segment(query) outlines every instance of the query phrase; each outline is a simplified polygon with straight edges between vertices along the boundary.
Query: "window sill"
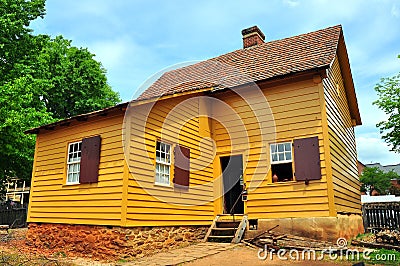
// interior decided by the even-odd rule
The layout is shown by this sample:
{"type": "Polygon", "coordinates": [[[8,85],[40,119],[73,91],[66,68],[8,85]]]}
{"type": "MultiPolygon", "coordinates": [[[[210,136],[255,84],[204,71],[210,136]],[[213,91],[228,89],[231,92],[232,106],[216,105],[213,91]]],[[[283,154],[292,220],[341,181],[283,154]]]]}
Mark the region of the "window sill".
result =
{"type": "Polygon", "coordinates": [[[158,183],[154,183],[155,186],[164,187],[168,188],[172,188],[171,184],[158,183]]]}
{"type": "Polygon", "coordinates": [[[66,184],[63,186],[67,186],[78,185],[81,183],[77,182],[71,183],[73,182],[69,183],[64,183],[66,184]]]}
{"type": "Polygon", "coordinates": [[[268,185],[280,185],[291,184],[300,183],[297,181],[294,180],[290,181],[281,181],[268,183],[268,185]]]}

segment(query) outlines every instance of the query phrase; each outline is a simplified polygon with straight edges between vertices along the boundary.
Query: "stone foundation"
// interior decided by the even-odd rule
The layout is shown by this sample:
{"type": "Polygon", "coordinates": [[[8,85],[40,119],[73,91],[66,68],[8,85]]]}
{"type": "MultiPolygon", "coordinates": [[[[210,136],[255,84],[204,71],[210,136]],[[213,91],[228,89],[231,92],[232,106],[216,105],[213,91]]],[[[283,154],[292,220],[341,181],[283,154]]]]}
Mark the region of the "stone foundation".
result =
{"type": "Polygon", "coordinates": [[[250,238],[260,233],[272,228],[277,225],[280,226],[273,230],[275,232],[285,234],[289,234],[321,240],[335,242],[340,237],[350,239],[360,233],[364,233],[363,221],[361,215],[356,215],[352,214],[350,215],[339,215],[336,217],[323,217],[301,218],[261,219],[259,218],[257,230],[246,232],[245,238],[250,238]]]}
{"type": "Polygon", "coordinates": [[[193,242],[198,242],[203,239],[207,231],[208,227],[183,226],[181,227],[152,227],[126,228],[114,227],[110,228],[103,226],[70,225],[58,224],[42,224],[30,223],[27,235],[26,244],[33,248],[54,250],[54,252],[63,252],[67,254],[78,254],[101,259],[112,258],[142,257],[160,251],[164,251],[173,248],[186,246],[193,242]]]}

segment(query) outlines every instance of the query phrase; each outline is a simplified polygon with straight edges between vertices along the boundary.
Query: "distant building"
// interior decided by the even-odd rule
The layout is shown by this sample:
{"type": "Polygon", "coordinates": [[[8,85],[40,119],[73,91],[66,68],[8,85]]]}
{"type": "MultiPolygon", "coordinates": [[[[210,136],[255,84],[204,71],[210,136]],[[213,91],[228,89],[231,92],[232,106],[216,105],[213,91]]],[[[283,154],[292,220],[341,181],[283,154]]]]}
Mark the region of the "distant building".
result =
{"type": "Polygon", "coordinates": [[[10,200],[14,202],[20,203],[22,205],[26,205],[29,201],[29,199],[30,187],[25,185],[27,184],[24,182],[26,181],[15,178],[10,180],[7,184],[6,193],[6,201],[10,200]]]}
{"type": "MultiPolygon", "coordinates": [[[[369,168],[375,167],[379,168],[381,170],[386,173],[387,172],[393,171],[399,175],[400,177],[400,163],[395,165],[384,165],[384,166],[379,163],[373,163],[369,164],[365,164],[365,167],[371,167],[369,168]]],[[[391,181],[392,185],[400,189],[400,180],[398,179],[392,179],[391,181]]]]}
{"type": "Polygon", "coordinates": [[[379,163],[373,163],[369,164],[365,164],[365,167],[371,167],[369,168],[376,167],[385,172],[388,172],[393,170],[395,172],[399,175],[400,175],[400,163],[395,165],[384,165],[384,166],[379,163]]]}
{"type": "Polygon", "coordinates": [[[363,171],[366,166],[364,164],[357,160],[357,162],[358,174],[361,175],[363,171]]]}

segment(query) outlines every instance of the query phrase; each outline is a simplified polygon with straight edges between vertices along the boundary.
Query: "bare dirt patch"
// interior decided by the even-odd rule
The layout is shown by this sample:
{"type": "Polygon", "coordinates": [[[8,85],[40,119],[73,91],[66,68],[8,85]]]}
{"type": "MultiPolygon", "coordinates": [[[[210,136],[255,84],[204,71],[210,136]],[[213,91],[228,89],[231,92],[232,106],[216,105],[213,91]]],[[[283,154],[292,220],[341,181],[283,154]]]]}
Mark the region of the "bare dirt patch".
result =
{"type": "Polygon", "coordinates": [[[352,265],[352,263],[343,262],[321,261],[313,261],[305,260],[307,261],[280,260],[275,257],[272,261],[269,258],[265,260],[260,260],[257,255],[258,250],[244,246],[240,245],[233,249],[229,250],[213,255],[187,263],[184,265],[193,266],[211,266],[230,265],[228,266],[253,265],[255,266],[262,265],[321,265],[326,266],[339,265],[343,266],[352,265]]]}
{"type": "MultiPolygon", "coordinates": [[[[90,266],[108,266],[121,265],[119,266],[137,265],[135,260],[118,260],[112,259],[99,261],[93,258],[89,258],[82,254],[73,254],[64,253],[62,250],[33,248],[25,243],[25,239],[26,229],[13,229],[10,233],[8,238],[0,240],[0,265],[7,265],[11,266],[18,265],[43,265],[72,266],[77,265],[90,266]]],[[[229,249],[220,252],[216,250],[216,254],[201,258],[184,264],[190,266],[213,266],[228,265],[230,266],[241,265],[324,265],[328,266],[335,265],[341,265],[345,266],[353,264],[348,262],[338,261],[334,262],[330,261],[298,261],[288,260],[284,261],[280,260],[275,256],[273,260],[268,259],[264,260],[260,260],[257,255],[259,250],[242,245],[238,245],[229,249]]],[[[188,251],[194,249],[197,253],[202,251],[194,245],[189,246],[189,247],[164,251],[166,254],[173,255],[175,258],[188,256],[188,251]]],[[[164,265],[156,258],[143,265],[164,265]]]]}

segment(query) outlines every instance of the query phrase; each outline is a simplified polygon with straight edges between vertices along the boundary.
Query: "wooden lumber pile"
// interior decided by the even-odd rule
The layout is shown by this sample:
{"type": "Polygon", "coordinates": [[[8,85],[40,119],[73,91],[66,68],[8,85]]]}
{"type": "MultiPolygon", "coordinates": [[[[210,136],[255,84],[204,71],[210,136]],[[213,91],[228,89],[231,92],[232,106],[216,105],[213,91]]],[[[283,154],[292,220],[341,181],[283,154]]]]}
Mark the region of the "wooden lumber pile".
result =
{"type": "Polygon", "coordinates": [[[376,242],[378,243],[382,243],[394,245],[399,245],[400,243],[400,232],[396,230],[391,230],[393,231],[387,230],[386,230],[376,233],[376,242]]]}
{"type": "Polygon", "coordinates": [[[382,248],[400,251],[400,232],[397,230],[384,230],[377,233],[375,233],[371,239],[353,240],[351,243],[352,245],[365,247],[372,248],[382,248]]]}

